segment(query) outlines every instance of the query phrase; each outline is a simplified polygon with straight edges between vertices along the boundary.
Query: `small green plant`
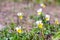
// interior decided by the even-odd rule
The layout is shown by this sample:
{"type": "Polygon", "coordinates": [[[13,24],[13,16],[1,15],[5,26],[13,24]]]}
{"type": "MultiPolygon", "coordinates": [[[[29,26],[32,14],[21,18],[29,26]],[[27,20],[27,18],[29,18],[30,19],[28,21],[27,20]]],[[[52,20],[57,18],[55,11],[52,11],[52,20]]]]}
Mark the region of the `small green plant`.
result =
{"type": "MultiPolygon", "coordinates": [[[[34,23],[31,25],[34,25],[30,31],[28,32],[24,30],[23,29],[21,22],[20,23],[21,26],[17,25],[14,23],[12,23],[5,28],[1,31],[0,32],[0,40],[59,40],[60,38],[60,27],[59,20],[56,18],[55,17],[54,24],[51,24],[50,21],[50,17],[51,19],[50,15],[46,14],[44,14],[42,10],[43,10],[43,8],[47,7],[43,4],[39,5],[42,7],[37,11],[37,15],[33,15],[29,17],[33,20],[34,20],[34,23]]],[[[17,15],[20,21],[24,19],[23,16],[23,14],[22,13],[18,13],[18,15],[17,15]]]]}

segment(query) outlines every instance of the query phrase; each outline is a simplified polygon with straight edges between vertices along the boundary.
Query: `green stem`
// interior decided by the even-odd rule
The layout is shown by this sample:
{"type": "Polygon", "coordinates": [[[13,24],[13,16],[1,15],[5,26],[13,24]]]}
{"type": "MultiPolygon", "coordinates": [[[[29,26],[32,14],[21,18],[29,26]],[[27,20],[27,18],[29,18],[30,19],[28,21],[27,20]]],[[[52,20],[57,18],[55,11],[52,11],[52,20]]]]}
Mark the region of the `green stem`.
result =
{"type": "Polygon", "coordinates": [[[45,40],[44,31],[45,30],[41,29],[43,40],[45,40]]]}

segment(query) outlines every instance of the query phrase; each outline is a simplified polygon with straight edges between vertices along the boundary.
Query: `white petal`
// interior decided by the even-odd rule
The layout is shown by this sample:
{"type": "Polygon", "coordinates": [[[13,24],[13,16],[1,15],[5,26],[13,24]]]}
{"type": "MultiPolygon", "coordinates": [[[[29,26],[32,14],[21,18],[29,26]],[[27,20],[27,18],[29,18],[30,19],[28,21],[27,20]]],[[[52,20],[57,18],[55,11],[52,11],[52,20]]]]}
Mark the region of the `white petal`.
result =
{"type": "Polygon", "coordinates": [[[23,14],[21,13],[17,13],[18,16],[21,16],[23,14]]]}
{"type": "Polygon", "coordinates": [[[20,28],[17,27],[14,29],[18,30],[20,28]]]}
{"type": "Polygon", "coordinates": [[[39,5],[41,6],[45,5],[43,4],[43,3],[39,5]]]}
{"type": "Polygon", "coordinates": [[[50,14],[49,16],[47,13],[46,18],[50,18],[50,14]]]}
{"type": "Polygon", "coordinates": [[[19,26],[15,28],[16,30],[21,29],[21,26],[19,26]]]}
{"type": "Polygon", "coordinates": [[[36,24],[39,24],[39,21],[36,21],[36,24]]]}
{"type": "Polygon", "coordinates": [[[42,23],[42,20],[38,20],[40,21],[36,21],[36,24],[42,23]]]}
{"type": "Polygon", "coordinates": [[[40,20],[39,23],[42,23],[42,20],[40,20]]]}
{"type": "Polygon", "coordinates": [[[37,12],[42,12],[42,8],[38,9],[40,10],[37,10],[37,12]]]}

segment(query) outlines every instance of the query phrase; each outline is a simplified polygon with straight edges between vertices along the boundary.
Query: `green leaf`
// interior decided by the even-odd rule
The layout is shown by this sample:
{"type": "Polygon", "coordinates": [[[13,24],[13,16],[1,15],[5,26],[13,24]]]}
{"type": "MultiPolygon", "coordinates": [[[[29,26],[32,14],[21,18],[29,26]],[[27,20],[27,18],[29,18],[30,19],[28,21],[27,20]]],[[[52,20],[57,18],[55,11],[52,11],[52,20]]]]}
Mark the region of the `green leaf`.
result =
{"type": "Polygon", "coordinates": [[[60,31],[56,33],[52,38],[52,40],[59,40],[60,38],[60,31]]]}

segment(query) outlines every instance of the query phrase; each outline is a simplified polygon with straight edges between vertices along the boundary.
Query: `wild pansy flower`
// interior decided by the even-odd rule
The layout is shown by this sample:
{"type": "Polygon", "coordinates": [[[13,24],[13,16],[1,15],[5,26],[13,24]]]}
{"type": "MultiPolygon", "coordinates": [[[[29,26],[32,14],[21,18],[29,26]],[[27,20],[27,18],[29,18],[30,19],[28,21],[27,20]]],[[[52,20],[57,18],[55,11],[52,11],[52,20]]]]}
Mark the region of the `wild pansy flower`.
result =
{"type": "Polygon", "coordinates": [[[23,19],[23,14],[21,13],[17,13],[18,17],[21,19],[23,19]]]}
{"type": "Polygon", "coordinates": [[[59,24],[59,22],[57,18],[55,20],[55,24],[59,24]]]}
{"type": "Polygon", "coordinates": [[[37,10],[38,15],[41,15],[42,13],[42,8],[41,8],[37,10]]]}
{"type": "Polygon", "coordinates": [[[45,20],[48,21],[50,20],[50,15],[46,14],[45,16],[45,20]]]}
{"type": "Polygon", "coordinates": [[[43,28],[43,25],[42,20],[38,20],[40,21],[36,21],[36,23],[39,28],[43,28]]]}
{"type": "Polygon", "coordinates": [[[22,33],[21,25],[20,27],[16,27],[16,31],[19,33],[22,33]]]}
{"type": "Polygon", "coordinates": [[[46,7],[46,5],[42,3],[39,5],[44,8],[46,7]]]}

